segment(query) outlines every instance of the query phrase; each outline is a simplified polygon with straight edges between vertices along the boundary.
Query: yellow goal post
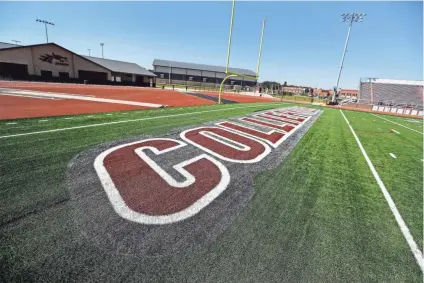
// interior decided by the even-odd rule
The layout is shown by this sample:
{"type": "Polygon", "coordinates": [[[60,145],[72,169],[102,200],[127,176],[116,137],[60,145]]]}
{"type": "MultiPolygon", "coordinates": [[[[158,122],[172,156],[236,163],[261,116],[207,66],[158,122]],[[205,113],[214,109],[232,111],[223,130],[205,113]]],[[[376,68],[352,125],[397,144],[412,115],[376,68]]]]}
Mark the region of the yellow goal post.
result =
{"type": "Polygon", "coordinates": [[[264,17],[263,21],[260,42],[258,60],[257,65],[256,76],[251,76],[237,73],[229,71],[229,66],[231,50],[232,35],[232,31],[234,19],[235,1],[236,0],[232,0],[232,7],[230,25],[229,37],[227,55],[226,71],[225,72],[227,75],[223,80],[220,85],[219,92],[218,104],[222,104],[221,99],[222,91],[224,84],[226,80],[232,77],[240,77],[244,78],[253,79],[257,81],[259,77],[260,64],[262,49],[264,33],[265,26],[266,20],[264,17]]]}

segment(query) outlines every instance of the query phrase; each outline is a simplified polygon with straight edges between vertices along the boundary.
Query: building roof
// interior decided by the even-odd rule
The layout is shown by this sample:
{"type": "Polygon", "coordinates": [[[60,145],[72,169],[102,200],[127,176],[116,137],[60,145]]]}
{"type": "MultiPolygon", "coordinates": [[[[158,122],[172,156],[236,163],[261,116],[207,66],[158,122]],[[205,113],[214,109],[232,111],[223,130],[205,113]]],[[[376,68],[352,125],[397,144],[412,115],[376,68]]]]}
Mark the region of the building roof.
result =
{"type": "MultiPolygon", "coordinates": [[[[174,61],[158,59],[154,59],[153,64],[155,66],[162,66],[167,67],[171,66],[171,67],[188,69],[199,70],[215,72],[225,73],[225,67],[221,66],[207,65],[194,63],[190,63],[174,61]]],[[[233,68],[229,68],[229,71],[233,73],[238,73],[243,75],[256,76],[256,73],[252,71],[247,69],[233,68]]]]}
{"type": "Polygon", "coordinates": [[[3,49],[15,47],[20,47],[21,45],[12,44],[8,43],[0,42],[0,49],[3,49]]]}
{"type": "Polygon", "coordinates": [[[50,43],[46,43],[30,45],[23,46],[5,43],[0,42],[0,49],[7,49],[28,48],[36,46],[53,45],[63,49],[97,65],[98,65],[113,72],[127,73],[152,77],[157,76],[138,65],[134,63],[125,62],[121,61],[92,57],[77,54],[57,44],[52,42],[50,43]]]}
{"type": "MultiPolygon", "coordinates": [[[[3,48],[8,50],[13,49],[25,48],[29,48],[37,46],[41,46],[50,45],[56,46],[73,54],[80,57],[82,59],[106,69],[105,67],[94,62],[89,60],[82,56],[55,43],[51,42],[50,43],[46,43],[29,45],[22,46],[20,45],[13,46],[8,48],[3,48]]],[[[0,51],[3,51],[1,48],[0,51]]]]}
{"type": "Polygon", "coordinates": [[[85,58],[114,72],[123,73],[127,73],[152,77],[155,77],[156,75],[150,72],[144,68],[134,63],[127,62],[114,60],[95,57],[80,55],[85,58]]]}
{"type": "Polygon", "coordinates": [[[388,79],[370,78],[366,80],[368,81],[362,81],[365,82],[369,82],[371,81],[373,83],[392,84],[413,85],[420,86],[424,86],[424,81],[412,80],[406,80],[388,79]]]}

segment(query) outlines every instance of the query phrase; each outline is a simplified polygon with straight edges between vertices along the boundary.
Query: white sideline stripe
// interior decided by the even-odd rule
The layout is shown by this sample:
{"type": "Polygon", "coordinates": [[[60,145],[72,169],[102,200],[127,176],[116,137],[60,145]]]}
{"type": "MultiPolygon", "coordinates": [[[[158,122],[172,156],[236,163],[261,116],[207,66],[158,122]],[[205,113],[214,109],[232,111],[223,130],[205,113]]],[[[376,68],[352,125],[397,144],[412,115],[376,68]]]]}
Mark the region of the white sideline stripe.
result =
{"type": "Polygon", "coordinates": [[[383,194],[395,218],[397,223],[400,228],[402,233],[408,244],[422,272],[424,272],[424,263],[423,254],[414,240],[407,226],[399,212],[394,202],[377,172],[360,141],[345,115],[341,109],[340,111],[349,127],[367,163],[383,194]]]}
{"type": "Polygon", "coordinates": [[[396,159],[397,158],[395,154],[391,153],[388,154],[391,156],[391,157],[396,159]]]}
{"type": "Polygon", "coordinates": [[[13,125],[18,123],[16,122],[10,122],[6,123],[6,125],[13,125]]]}
{"type": "MultiPolygon", "coordinates": [[[[270,104],[262,104],[260,105],[245,106],[222,109],[217,109],[185,113],[168,115],[152,117],[142,118],[127,120],[108,122],[94,124],[88,125],[79,126],[63,128],[48,130],[16,134],[0,136],[0,139],[4,138],[8,138],[22,136],[47,133],[63,131],[77,129],[93,127],[109,125],[116,124],[132,122],[157,119],[175,117],[182,116],[186,116],[204,113],[214,112],[225,111],[243,108],[252,108],[266,106],[270,104]]],[[[74,117],[68,117],[67,119],[71,119],[74,117]]],[[[282,103],[285,104],[287,103],[282,103]]]]}
{"type": "Polygon", "coordinates": [[[64,94],[56,93],[47,93],[39,92],[25,91],[10,89],[0,89],[0,91],[6,91],[13,94],[30,94],[34,95],[34,92],[38,96],[52,98],[50,97],[57,98],[68,99],[81,100],[99,102],[119,104],[139,106],[154,108],[158,108],[164,105],[143,102],[139,102],[122,100],[112,99],[100,98],[90,97],[79,95],[64,94]]]}
{"type": "Polygon", "coordinates": [[[399,134],[401,133],[393,129],[390,129],[397,134],[399,134]]]}
{"type": "Polygon", "coordinates": [[[0,92],[0,95],[7,96],[12,96],[28,98],[43,99],[49,99],[62,100],[58,98],[48,97],[41,97],[34,95],[28,95],[18,94],[4,93],[0,92]]]}
{"type": "Polygon", "coordinates": [[[371,114],[381,119],[383,119],[392,123],[403,127],[413,131],[419,133],[423,135],[423,133],[419,131],[415,130],[403,125],[392,121],[387,119],[374,114],[371,114]]]}

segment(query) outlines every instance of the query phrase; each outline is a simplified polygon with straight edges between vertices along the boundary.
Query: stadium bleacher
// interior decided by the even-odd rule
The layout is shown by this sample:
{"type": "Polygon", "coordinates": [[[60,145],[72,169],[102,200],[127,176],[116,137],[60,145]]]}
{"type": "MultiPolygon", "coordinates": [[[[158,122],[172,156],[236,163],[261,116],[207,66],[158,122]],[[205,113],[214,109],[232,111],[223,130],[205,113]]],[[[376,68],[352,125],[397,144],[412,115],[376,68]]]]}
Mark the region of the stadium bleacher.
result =
{"type": "Polygon", "coordinates": [[[386,79],[368,79],[360,81],[360,96],[359,103],[363,103],[377,105],[400,106],[417,109],[422,108],[423,104],[423,81],[388,80],[386,79]]]}

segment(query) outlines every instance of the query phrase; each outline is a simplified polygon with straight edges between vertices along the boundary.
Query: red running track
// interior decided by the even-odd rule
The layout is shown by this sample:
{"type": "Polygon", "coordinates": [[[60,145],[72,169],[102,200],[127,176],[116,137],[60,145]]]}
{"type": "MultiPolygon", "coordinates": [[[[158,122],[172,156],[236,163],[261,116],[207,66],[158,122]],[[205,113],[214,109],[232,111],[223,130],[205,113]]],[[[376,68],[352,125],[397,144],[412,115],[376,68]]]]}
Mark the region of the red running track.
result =
{"type": "Polygon", "coordinates": [[[116,111],[148,109],[144,107],[119,104],[104,103],[78,100],[57,100],[43,99],[24,97],[0,95],[0,120],[9,119],[40,117],[45,117],[67,115],[72,115],[88,113],[95,113],[116,111]]]}
{"type": "MultiPolygon", "coordinates": [[[[70,94],[95,96],[94,97],[161,104],[171,106],[187,106],[210,105],[215,104],[215,102],[176,91],[148,88],[119,86],[88,85],[53,83],[27,82],[14,82],[0,81],[0,88],[6,88],[70,94]]],[[[11,119],[37,117],[84,114],[117,111],[148,109],[145,107],[128,105],[65,99],[61,100],[53,100],[24,97],[0,95],[0,119],[11,119]]],[[[230,94],[224,93],[223,98],[243,103],[277,101],[272,99],[230,94]]],[[[212,92],[206,92],[207,95],[218,96],[218,93],[212,92]]]]}

